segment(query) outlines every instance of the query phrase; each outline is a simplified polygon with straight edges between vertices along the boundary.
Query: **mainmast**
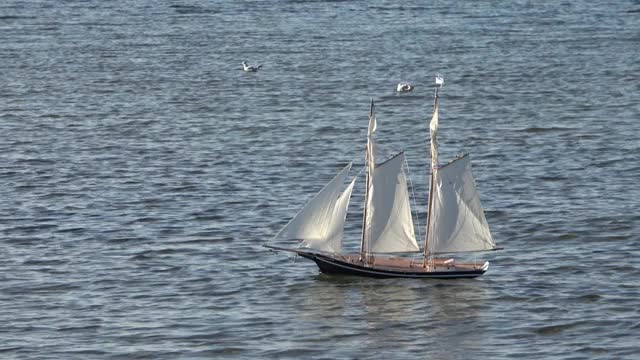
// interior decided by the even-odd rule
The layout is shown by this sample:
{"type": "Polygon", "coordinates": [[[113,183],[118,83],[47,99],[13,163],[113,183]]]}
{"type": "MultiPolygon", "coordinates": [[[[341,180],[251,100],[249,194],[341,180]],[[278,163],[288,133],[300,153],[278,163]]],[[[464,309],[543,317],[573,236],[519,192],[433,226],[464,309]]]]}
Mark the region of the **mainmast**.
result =
{"type": "Polygon", "coordinates": [[[373,172],[375,165],[373,144],[374,145],[372,136],[375,131],[377,126],[374,109],[374,102],[371,98],[368,132],[365,156],[365,163],[367,167],[365,188],[364,209],[362,227],[362,235],[360,249],[360,260],[367,263],[366,238],[367,217],[369,198],[369,191],[371,179],[373,175],[373,172]]]}
{"type": "Polygon", "coordinates": [[[432,213],[434,173],[437,171],[438,161],[437,140],[436,140],[438,124],[438,91],[444,84],[444,80],[438,73],[435,79],[436,84],[434,98],[434,108],[432,118],[429,126],[430,132],[430,146],[431,168],[428,205],[427,214],[427,219],[425,240],[424,249],[424,257],[423,266],[427,267],[428,249],[428,243],[432,213]]]}

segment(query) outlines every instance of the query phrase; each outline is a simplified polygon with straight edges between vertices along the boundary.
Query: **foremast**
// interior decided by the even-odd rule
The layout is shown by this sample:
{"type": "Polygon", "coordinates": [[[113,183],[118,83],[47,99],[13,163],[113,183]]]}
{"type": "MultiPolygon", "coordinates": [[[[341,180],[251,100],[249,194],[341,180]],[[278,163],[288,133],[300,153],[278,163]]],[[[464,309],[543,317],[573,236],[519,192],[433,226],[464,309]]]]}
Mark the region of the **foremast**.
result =
{"type": "Polygon", "coordinates": [[[427,267],[429,257],[428,244],[430,230],[432,218],[433,202],[433,197],[434,175],[437,170],[438,164],[437,134],[438,124],[438,91],[444,84],[444,79],[438,74],[435,79],[434,108],[432,118],[429,125],[430,135],[430,148],[431,168],[427,214],[426,232],[425,237],[423,267],[427,267]]]}

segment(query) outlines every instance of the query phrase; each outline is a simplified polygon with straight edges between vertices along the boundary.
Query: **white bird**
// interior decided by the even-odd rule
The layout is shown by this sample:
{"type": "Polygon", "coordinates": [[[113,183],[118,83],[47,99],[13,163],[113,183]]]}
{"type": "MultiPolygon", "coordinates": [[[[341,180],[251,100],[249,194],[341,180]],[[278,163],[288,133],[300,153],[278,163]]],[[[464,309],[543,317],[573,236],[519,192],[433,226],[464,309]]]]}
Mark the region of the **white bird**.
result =
{"type": "Polygon", "coordinates": [[[397,92],[409,92],[413,90],[414,88],[414,86],[408,83],[404,83],[402,82],[398,84],[397,85],[397,92]]]}
{"type": "Polygon", "coordinates": [[[263,65],[253,66],[249,66],[246,61],[243,61],[242,63],[243,67],[243,71],[248,72],[257,72],[262,66],[263,65]]]}

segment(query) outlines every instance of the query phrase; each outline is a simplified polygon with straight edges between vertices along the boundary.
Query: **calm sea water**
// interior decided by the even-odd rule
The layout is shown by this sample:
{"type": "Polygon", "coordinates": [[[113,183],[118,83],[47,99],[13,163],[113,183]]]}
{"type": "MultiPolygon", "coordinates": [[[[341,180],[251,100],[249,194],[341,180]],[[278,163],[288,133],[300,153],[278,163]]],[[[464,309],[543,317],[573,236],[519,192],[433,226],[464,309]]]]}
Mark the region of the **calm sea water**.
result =
{"type": "MultiPolygon", "coordinates": [[[[640,359],[640,140],[640,1],[538,1],[445,2],[401,1],[17,1],[0,3],[0,357],[8,359],[176,359],[209,358],[294,359],[452,358],[507,359],[640,359]],[[447,79],[441,94],[441,160],[470,151],[481,196],[495,239],[505,250],[484,256],[493,266],[480,279],[455,281],[385,280],[320,275],[313,263],[265,251],[261,246],[349,160],[362,167],[370,97],[376,99],[381,157],[403,149],[407,154],[416,197],[416,215],[424,223],[427,194],[428,122],[431,112],[433,75],[439,71],[447,79]],[[398,81],[413,81],[417,90],[401,97],[393,92],[398,81]],[[239,70],[243,60],[264,66],[254,75],[239,70]]],[[[357,243],[359,194],[356,190],[346,243],[357,243]]]]}

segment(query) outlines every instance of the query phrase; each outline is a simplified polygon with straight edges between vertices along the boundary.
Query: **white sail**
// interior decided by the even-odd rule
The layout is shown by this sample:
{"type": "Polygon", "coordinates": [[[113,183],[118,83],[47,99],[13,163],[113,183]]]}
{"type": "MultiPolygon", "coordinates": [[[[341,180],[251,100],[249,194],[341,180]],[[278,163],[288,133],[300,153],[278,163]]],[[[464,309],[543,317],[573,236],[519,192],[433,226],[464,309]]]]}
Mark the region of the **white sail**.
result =
{"type": "Polygon", "coordinates": [[[368,211],[372,196],[371,198],[373,183],[373,178],[375,170],[375,141],[373,138],[373,134],[377,128],[377,122],[375,114],[375,107],[373,99],[371,99],[369,121],[367,136],[367,142],[365,158],[367,172],[366,174],[365,205],[363,221],[363,232],[361,242],[361,254],[364,255],[367,251],[367,242],[365,239],[367,232],[367,224],[372,221],[373,212],[368,211]]]}
{"type": "Polygon", "coordinates": [[[419,247],[416,242],[408,192],[406,178],[402,170],[405,159],[404,154],[400,153],[384,163],[377,165],[370,185],[366,224],[366,249],[368,253],[380,253],[413,252],[419,251],[419,247]]]}
{"type": "Polygon", "coordinates": [[[342,241],[344,233],[344,227],[351,194],[357,178],[355,176],[346,189],[337,200],[334,206],[334,216],[332,217],[326,232],[324,239],[305,239],[299,246],[307,247],[323,251],[338,253],[342,251],[342,241]]]}
{"type": "Polygon", "coordinates": [[[437,142],[438,120],[439,116],[437,96],[434,103],[434,109],[431,121],[430,122],[430,138],[431,154],[431,158],[432,168],[438,165],[438,151],[437,142]]]}
{"type": "Polygon", "coordinates": [[[374,173],[375,165],[375,141],[373,138],[373,134],[377,128],[377,122],[375,114],[375,106],[372,98],[371,102],[367,140],[367,163],[369,176],[372,177],[374,173]]]}
{"type": "Polygon", "coordinates": [[[493,250],[495,246],[480,200],[472,173],[469,156],[465,155],[438,169],[433,173],[434,179],[434,185],[432,191],[433,203],[428,243],[428,253],[468,252],[472,251],[493,250]]]}
{"type": "Polygon", "coordinates": [[[341,248],[346,211],[355,179],[351,183],[343,193],[340,193],[352,164],[350,163],[300,210],[288,224],[284,226],[274,239],[281,240],[302,240],[300,246],[328,252],[339,252],[341,248]]]}

